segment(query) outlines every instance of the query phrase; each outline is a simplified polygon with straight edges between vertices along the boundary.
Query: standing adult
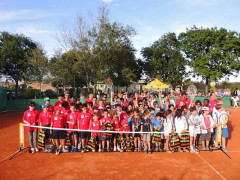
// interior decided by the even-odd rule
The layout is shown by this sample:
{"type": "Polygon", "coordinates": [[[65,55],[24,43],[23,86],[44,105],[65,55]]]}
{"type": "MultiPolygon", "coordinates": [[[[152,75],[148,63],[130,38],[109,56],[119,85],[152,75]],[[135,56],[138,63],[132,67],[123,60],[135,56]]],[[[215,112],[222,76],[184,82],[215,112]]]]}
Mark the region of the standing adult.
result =
{"type": "Polygon", "coordinates": [[[64,101],[67,101],[69,105],[68,108],[69,110],[70,108],[71,103],[72,105],[72,101],[70,99],[70,94],[67,90],[67,92],[65,92],[65,97],[64,101]]]}
{"type": "Polygon", "coordinates": [[[176,105],[177,103],[177,108],[180,109],[181,107],[180,103],[181,101],[184,102],[185,105],[188,109],[190,104],[190,100],[191,99],[187,98],[187,96],[186,92],[182,92],[181,95],[180,99],[177,100],[176,105]]]}
{"type": "Polygon", "coordinates": [[[59,95],[58,93],[58,100],[55,104],[54,106],[54,110],[59,109],[57,108],[62,108],[62,104],[64,100],[64,94],[60,93],[59,95]]]}
{"type": "Polygon", "coordinates": [[[90,92],[89,97],[85,102],[85,104],[90,103],[88,102],[93,102],[93,94],[91,93],[90,92]]]}

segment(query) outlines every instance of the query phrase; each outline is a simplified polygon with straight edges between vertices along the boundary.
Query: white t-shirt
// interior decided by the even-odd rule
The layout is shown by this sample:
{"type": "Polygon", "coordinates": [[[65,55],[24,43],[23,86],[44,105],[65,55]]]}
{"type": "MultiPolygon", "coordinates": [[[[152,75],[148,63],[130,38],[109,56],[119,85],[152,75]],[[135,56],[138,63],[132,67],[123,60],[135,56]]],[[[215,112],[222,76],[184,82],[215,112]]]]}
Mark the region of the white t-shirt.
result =
{"type": "Polygon", "coordinates": [[[176,132],[180,134],[183,132],[181,131],[188,129],[188,126],[187,121],[185,117],[186,116],[181,116],[183,117],[178,118],[180,117],[176,117],[175,120],[175,124],[176,132]]]}
{"type": "Polygon", "coordinates": [[[189,122],[189,130],[190,134],[192,132],[197,132],[198,135],[200,132],[200,117],[198,115],[194,116],[193,115],[189,115],[188,124],[189,122]]]}

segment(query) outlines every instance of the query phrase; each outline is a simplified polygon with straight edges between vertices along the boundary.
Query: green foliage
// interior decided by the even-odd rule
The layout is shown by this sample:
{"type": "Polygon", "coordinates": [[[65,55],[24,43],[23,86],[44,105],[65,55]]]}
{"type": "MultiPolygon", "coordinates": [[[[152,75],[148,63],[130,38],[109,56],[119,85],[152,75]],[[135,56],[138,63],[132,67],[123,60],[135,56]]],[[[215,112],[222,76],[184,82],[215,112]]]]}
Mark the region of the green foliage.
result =
{"type": "Polygon", "coordinates": [[[36,43],[34,42],[29,38],[22,35],[15,34],[11,34],[7,32],[1,32],[0,37],[0,68],[2,73],[7,76],[12,78],[16,83],[15,93],[17,96],[18,83],[20,80],[24,80],[25,78],[24,74],[27,70],[31,68],[31,63],[30,65],[27,59],[27,58],[31,51],[36,48],[36,43]]]}
{"type": "Polygon", "coordinates": [[[186,32],[179,35],[179,39],[182,45],[182,48],[185,54],[188,59],[188,65],[193,68],[194,74],[201,77],[206,80],[206,84],[208,84],[209,80],[216,81],[226,76],[239,74],[240,66],[240,62],[239,58],[240,54],[240,38],[238,33],[233,31],[228,31],[223,28],[218,29],[216,28],[206,29],[202,28],[198,29],[195,25],[193,28],[187,30],[186,32]]]}
{"type": "Polygon", "coordinates": [[[185,59],[182,55],[180,51],[180,45],[175,34],[176,33],[169,33],[164,35],[160,38],[160,39],[156,41],[149,47],[147,47],[143,48],[141,52],[144,58],[144,65],[143,67],[146,74],[147,75],[151,78],[155,78],[157,77],[161,80],[166,83],[169,83],[174,87],[178,85],[182,85],[183,80],[186,75],[187,75],[185,67],[186,63],[185,59]]]}

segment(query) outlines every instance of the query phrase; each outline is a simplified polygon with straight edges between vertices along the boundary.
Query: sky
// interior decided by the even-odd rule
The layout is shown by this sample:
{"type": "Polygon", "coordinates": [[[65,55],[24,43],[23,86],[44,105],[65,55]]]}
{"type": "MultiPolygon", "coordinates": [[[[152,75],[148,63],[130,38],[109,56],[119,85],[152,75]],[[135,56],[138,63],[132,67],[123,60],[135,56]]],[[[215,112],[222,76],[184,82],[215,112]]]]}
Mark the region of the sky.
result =
{"type": "MultiPolygon", "coordinates": [[[[177,35],[196,24],[197,27],[221,27],[235,31],[240,32],[240,22],[239,24],[240,15],[239,10],[240,4],[240,0],[0,0],[0,31],[7,31],[13,33],[20,33],[25,35],[42,44],[49,57],[53,56],[57,49],[62,48],[56,38],[56,32],[59,31],[59,26],[64,22],[72,21],[77,14],[87,16],[89,12],[96,13],[100,7],[105,6],[108,8],[110,15],[110,19],[126,25],[130,25],[134,27],[137,33],[132,39],[133,44],[137,51],[135,56],[141,57],[140,51],[144,47],[150,46],[155,41],[159,39],[164,33],[175,32],[177,35]]],[[[238,77],[230,77],[229,81],[236,82],[240,82],[240,76],[238,77]]]]}

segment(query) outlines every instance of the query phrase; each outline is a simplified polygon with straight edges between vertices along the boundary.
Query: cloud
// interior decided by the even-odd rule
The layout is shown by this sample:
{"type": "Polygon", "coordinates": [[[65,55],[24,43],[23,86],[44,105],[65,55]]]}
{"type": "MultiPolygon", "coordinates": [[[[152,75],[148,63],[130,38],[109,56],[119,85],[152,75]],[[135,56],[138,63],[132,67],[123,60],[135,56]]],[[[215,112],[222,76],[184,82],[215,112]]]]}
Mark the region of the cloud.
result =
{"type": "Polygon", "coordinates": [[[24,25],[26,26],[17,27],[15,31],[17,32],[15,33],[30,34],[51,34],[55,33],[55,31],[47,30],[38,28],[32,25],[24,25]]]}
{"type": "Polygon", "coordinates": [[[101,0],[105,3],[110,3],[114,0],[101,0]]]}
{"type": "Polygon", "coordinates": [[[50,16],[51,14],[38,10],[32,10],[24,9],[20,9],[22,10],[10,11],[4,12],[0,12],[0,21],[18,20],[29,20],[42,18],[50,16]]]}

